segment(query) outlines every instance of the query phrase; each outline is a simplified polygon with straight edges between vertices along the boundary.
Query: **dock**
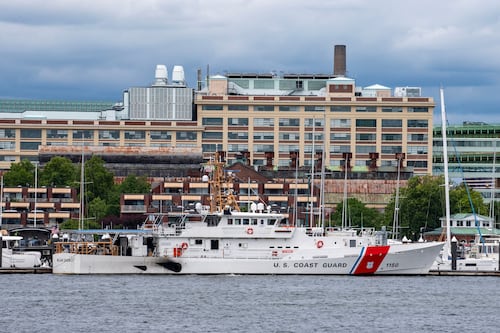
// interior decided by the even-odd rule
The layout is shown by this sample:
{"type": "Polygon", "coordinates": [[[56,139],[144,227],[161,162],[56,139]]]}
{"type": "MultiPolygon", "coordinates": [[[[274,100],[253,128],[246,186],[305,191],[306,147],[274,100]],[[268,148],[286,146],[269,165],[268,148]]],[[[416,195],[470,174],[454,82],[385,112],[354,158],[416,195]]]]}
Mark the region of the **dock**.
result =
{"type": "Polygon", "coordinates": [[[459,271],[441,270],[443,271],[436,270],[432,270],[430,271],[429,271],[428,275],[439,276],[495,276],[500,277],[500,271],[459,271]]]}
{"type": "Polygon", "coordinates": [[[13,267],[15,268],[0,268],[0,274],[48,274],[52,273],[52,268],[48,267],[27,268],[17,268],[13,267]]]}

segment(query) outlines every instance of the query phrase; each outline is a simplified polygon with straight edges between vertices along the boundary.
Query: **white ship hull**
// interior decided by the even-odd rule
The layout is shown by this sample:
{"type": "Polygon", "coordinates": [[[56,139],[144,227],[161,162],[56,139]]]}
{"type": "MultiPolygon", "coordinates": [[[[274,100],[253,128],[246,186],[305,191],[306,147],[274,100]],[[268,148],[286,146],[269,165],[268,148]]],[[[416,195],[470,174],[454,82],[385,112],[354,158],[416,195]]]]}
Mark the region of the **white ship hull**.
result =
{"type": "Polygon", "coordinates": [[[204,257],[192,254],[187,251],[179,257],[159,256],[116,256],[64,253],[56,253],[53,258],[53,273],[58,274],[269,274],[278,275],[282,274],[327,275],[412,275],[427,274],[434,259],[442,248],[442,243],[416,243],[387,246],[373,246],[362,248],[328,250],[328,249],[297,250],[274,257],[272,253],[267,257],[257,258],[245,258],[241,256],[220,256],[219,252],[204,257]]]}

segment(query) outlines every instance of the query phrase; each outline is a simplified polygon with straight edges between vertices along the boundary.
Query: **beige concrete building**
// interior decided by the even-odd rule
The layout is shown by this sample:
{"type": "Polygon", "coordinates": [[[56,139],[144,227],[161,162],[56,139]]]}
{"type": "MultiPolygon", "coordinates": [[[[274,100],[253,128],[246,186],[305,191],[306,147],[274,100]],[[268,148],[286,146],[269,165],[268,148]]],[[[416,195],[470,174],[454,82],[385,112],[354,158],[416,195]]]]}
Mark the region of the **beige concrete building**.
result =
{"type": "Polygon", "coordinates": [[[202,149],[206,157],[217,150],[226,150],[228,161],[236,160],[243,153],[255,167],[270,163],[276,167],[290,166],[290,156],[298,151],[299,166],[310,166],[320,152],[324,151],[324,165],[331,170],[339,169],[344,163],[346,153],[352,153],[351,167],[356,171],[366,171],[371,167],[393,167],[398,164],[394,154],[403,153],[405,157],[403,164],[413,170],[414,174],[432,174],[432,125],[434,105],[433,98],[421,97],[419,88],[396,88],[393,94],[390,88],[378,85],[363,88],[355,86],[355,80],[346,77],[333,75],[288,75],[228,74],[211,76],[207,89],[196,95],[195,101],[198,117],[198,126],[203,127],[202,140],[202,149]]]}

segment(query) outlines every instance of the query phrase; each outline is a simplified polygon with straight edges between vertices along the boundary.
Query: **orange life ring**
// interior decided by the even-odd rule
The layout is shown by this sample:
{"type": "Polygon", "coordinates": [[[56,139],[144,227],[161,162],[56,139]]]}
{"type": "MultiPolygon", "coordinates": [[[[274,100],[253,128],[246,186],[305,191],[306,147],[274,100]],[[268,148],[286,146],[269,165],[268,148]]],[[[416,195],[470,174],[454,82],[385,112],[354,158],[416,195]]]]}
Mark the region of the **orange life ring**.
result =
{"type": "Polygon", "coordinates": [[[184,250],[187,250],[188,246],[189,245],[185,242],[181,244],[181,248],[184,250]]]}
{"type": "Polygon", "coordinates": [[[249,228],[246,230],[247,234],[252,235],[253,233],[253,229],[251,228],[249,228]]]}
{"type": "Polygon", "coordinates": [[[322,248],[324,244],[323,241],[319,240],[316,244],[317,248],[322,248]]]}

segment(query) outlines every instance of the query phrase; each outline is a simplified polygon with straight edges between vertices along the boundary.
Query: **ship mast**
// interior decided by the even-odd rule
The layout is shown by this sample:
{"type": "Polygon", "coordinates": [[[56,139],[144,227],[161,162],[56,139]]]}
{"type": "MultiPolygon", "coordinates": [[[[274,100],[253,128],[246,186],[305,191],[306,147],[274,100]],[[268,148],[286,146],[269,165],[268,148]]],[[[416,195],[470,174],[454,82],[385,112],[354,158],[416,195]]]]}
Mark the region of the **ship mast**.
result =
{"type": "Polygon", "coordinates": [[[210,160],[212,176],[209,181],[210,189],[210,208],[211,212],[222,211],[228,208],[232,210],[241,211],[233,192],[232,183],[232,177],[227,175],[225,171],[224,164],[225,162],[223,153],[216,152],[214,160],[210,160]]]}

